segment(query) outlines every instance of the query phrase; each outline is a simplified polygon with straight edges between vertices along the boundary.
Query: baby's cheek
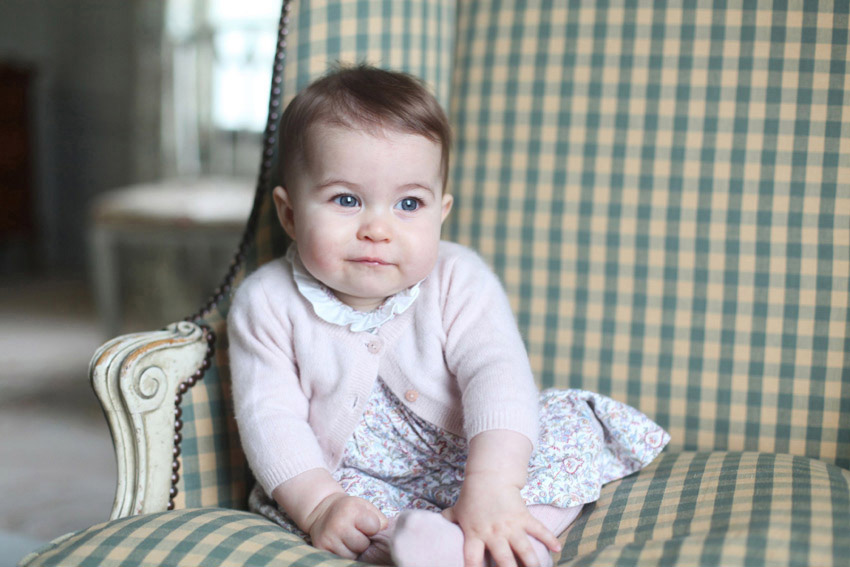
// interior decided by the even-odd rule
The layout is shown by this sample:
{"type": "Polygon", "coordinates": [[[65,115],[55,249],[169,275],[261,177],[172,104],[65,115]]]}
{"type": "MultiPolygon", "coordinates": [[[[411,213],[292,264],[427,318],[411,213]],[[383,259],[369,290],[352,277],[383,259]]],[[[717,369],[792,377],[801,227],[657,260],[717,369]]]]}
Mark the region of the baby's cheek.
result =
{"type": "Polygon", "coordinates": [[[333,264],[327,254],[320,251],[315,251],[311,256],[311,261],[309,265],[305,262],[305,265],[313,276],[325,283],[328,277],[334,274],[333,264]]]}
{"type": "Polygon", "coordinates": [[[297,241],[298,250],[301,260],[305,267],[314,277],[318,277],[319,273],[327,269],[329,258],[326,247],[322,244],[321,240],[317,240],[312,238],[304,238],[297,241]]]}
{"type": "Polygon", "coordinates": [[[415,260],[412,268],[413,276],[418,281],[425,278],[432,270],[436,263],[438,255],[438,246],[434,245],[433,247],[424,247],[418,254],[414,256],[415,260]]]}

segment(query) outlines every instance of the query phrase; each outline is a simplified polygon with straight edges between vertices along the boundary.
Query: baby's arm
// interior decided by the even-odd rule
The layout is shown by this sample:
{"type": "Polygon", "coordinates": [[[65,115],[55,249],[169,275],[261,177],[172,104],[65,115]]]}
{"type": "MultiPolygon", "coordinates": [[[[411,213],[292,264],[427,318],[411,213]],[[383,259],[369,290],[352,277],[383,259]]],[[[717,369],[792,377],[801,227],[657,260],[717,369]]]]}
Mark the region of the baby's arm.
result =
{"type": "Polygon", "coordinates": [[[518,557],[526,567],[537,565],[538,561],[527,536],[538,539],[551,550],[556,552],[560,550],[560,545],[556,537],[541,523],[530,515],[520,493],[526,482],[528,462],[532,451],[532,444],[524,435],[508,430],[497,429],[483,432],[475,436],[470,442],[465,477],[460,496],[455,506],[446,510],[444,514],[447,519],[460,525],[464,535],[464,560],[467,567],[483,565],[485,549],[489,551],[497,565],[501,567],[516,567],[518,557]]]}
{"type": "Polygon", "coordinates": [[[387,519],[374,505],[363,499],[347,495],[326,469],[311,469],[288,480],[277,487],[273,492],[273,497],[299,527],[305,532],[310,534],[314,546],[329,551],[346,558],[355,559],[370,545],[370,538],[386,527],[387,519]]]}
{"type": "Polygon", "coordinates": [[[236,294],[228,319],[229,350],[234,408],[243,448],[256,478],[301,529],[311,535],[315,546],[353,559],[369,545],[368,536],[376,534],[387,521],[368,501],[347,496],[325,468],[326,460],[317,438],[309,423],[310,402],[301,384],[292,341],[292,321],[281,307],[286,305],[286,279],[276,278],[273,264],[247,279],[236,294]]]}

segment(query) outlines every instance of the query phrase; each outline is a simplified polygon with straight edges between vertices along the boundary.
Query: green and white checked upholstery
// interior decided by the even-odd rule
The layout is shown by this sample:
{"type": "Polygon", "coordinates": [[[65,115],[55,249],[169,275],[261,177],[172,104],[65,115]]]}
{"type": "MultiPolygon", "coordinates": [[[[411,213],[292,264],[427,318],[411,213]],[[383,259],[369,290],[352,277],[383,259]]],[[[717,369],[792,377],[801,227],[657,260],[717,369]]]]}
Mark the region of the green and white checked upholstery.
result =
{"type": "MultiPolygon", "coordinates": [[[[850,504],[850,472],[818,460],[766,453],[717,452],[713,453],[665,452],[646,470],[606,486],[599,500],[579,518],[565,538],[559,565],[609,566],[614,565],[794,565],[807,566],[840,565],[850,552],[846,527],[850,504]]],[[[33,565],[56,567],[73,565],[83,567],[170,567],[335,566],[358,565],[306,545],[262,517],[233,509],[203,508],[124,518],[82,531],[45,549],[33,565]]]]}
{"type": "MultiPolygon", "coordinates": [[[[541,385],[593,389],[635,406],[668,429],[673,441],[650,468],[608,486],[565,535],[561,565],[843,565],[850,556],[850,144],[849,8],[847,1],[659,2],[350,0],[293,2],[288,16],[284,76],[273,112],[332,63],[366,61],[423,77],[449,110],[456,136],[450,184],[456,202],[443,236],[477,249],[503,277],[541,385]]],[[[226,297],[205,321],[218,333],[216,364],[184,397],[178,511],[107,522],[50,545],[26,566],[350,565],[301,543],[263,519],[242,511],[250,480],[231,415],[226,351],[226,297]]],[[[256,230],[240,278],[282,252],[285,242],[272,212],[269,190],[275,180],[260,180],[256,230]]]]}
{"type": "Polygon", "coordinates": [[[451,113],[459,137],[453,173],[456,208],[447,230],[450,238],[482,251],[507,285],[541,385],[581,387],[611,395],[645,411],[671,432],[671,450],[752,450],[794,453],[850,467],[850,377],[848,373],[848,277],[850,270],[850,160],[848,149],[850,87],[846,65],[848,42],[847,3],[752,3],[748,10],[711,2],[655,2],[460,2],[451,113]]]}

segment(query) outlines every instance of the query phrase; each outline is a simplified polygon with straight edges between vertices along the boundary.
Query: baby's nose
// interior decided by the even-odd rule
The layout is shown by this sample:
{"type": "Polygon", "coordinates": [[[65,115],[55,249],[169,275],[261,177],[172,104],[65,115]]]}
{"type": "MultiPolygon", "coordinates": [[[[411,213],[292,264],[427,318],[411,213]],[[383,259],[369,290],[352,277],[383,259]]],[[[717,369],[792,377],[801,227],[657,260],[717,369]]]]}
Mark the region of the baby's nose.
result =
{"type": "Polygon", "coordinates": [[[358,230],[358,238],[377,242],[382,241],[386,241],[390,239],[390,226],[388,221],[382,214],[373,214],[364,218],[358,230]]]}

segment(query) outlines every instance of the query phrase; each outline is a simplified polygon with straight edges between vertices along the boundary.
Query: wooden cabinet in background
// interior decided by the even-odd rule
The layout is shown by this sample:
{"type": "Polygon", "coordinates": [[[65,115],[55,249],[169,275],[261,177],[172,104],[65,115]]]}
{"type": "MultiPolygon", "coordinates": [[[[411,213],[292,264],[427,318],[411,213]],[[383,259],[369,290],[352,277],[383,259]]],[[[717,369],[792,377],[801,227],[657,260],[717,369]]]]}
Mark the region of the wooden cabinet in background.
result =
{"type": "Polygon", "coordinates": [[[32,72],[24,67],[0,63],[0,245],[7,242],[23,240],[30,241],[34,234],[32,147],[30,104],[30,90],[32,82],[32,72]]]}

